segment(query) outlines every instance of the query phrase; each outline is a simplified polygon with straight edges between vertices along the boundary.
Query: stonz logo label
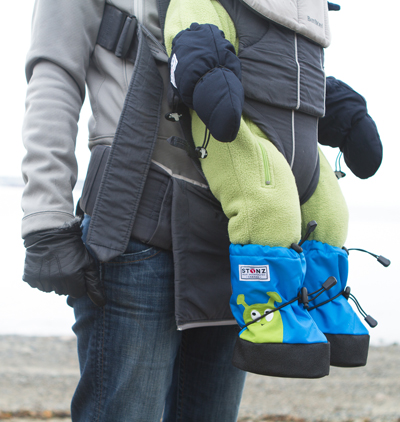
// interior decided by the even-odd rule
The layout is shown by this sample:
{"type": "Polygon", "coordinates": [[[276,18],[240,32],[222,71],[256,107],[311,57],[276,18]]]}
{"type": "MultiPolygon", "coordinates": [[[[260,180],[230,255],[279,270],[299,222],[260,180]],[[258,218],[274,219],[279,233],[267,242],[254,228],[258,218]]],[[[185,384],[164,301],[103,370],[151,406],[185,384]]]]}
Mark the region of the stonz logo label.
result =
{"type": "Polygon", "coordinates": [[[239,265],[239,279],[242,281],[261,281],[265,282],[270,281],[269,265],[253,266],[243,265],[239,265]]]}

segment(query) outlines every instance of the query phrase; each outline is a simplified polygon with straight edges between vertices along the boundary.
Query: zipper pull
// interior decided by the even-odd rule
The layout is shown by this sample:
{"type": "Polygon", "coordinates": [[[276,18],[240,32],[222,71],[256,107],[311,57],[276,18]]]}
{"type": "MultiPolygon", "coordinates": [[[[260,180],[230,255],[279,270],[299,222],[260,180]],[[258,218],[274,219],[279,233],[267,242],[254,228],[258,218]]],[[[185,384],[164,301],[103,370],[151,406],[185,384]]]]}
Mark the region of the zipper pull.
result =
{"type": "Polygon", "coordinates": [[[168,102],[172,110],[164,115],[165,119],[172,122],[179,122],[181,117],[182,117],[182,114],[178,112],[178,108],[180,103],[180,100],[177,94],[173,93],[172,88],[168,93],[168,102]]]}
{"type": "Polygon", "coordinates": [[[165,118],[169,121],[174,122],[178,122],[182,116],[183,115],[176,112],[168,112],[167,114],[166,112],[165,118]]]}

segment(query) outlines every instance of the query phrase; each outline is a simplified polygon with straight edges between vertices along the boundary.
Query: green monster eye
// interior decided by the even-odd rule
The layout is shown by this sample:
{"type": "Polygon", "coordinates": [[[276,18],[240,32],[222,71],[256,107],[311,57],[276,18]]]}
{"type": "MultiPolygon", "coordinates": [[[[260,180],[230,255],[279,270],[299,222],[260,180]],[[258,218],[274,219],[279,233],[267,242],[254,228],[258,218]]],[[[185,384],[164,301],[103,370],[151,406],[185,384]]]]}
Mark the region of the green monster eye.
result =
{"type": "Polygon", "coordinates": [[[252,310],[250,314],[250,315],[252,319],[253,320],[254,320],[262,315],[256,310],[252,310]]]}

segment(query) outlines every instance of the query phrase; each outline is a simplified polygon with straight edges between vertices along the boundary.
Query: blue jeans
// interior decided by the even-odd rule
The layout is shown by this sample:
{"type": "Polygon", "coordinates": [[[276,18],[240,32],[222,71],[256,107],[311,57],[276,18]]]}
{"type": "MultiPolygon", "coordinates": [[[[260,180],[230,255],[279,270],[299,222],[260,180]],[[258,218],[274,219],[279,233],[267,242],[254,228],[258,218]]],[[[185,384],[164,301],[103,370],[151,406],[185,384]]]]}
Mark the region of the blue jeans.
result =
{"type": "MultiPolygon", "coordinates": [[[[177,332],[174,314],[174,270],[171,252],[149,246],[135,240],[131,240],[125,253],[110,262],[99,264],[100,275],[105,285],[107,304],[103,309],[95,307],[86,295],[79,299],[68,298],[74,309],[76,320],[73,329],[77,336],[81,377],[72,401],[72,421],[77,422],[122,422],[126,421],[159,422],[162,416],[164,422],[180,421],[187,422],[231,422],[236,421],[246,373],[232,366],[231,357],[238,330],[234,326],[198,328],[177,332]]],[[[84,240],[90,220],[87,217],[84,221],[84,240]]]]}

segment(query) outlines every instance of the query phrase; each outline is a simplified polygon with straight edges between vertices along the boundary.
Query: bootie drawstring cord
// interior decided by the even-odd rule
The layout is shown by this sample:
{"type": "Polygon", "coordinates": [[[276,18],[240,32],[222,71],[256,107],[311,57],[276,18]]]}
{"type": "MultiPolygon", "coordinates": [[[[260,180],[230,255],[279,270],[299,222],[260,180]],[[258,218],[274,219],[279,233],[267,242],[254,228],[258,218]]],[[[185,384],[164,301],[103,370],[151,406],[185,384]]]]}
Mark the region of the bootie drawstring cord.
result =
{"type": "Polygon", "coordinates": [[[208,155],[207,149],[206,149],[208,145],[210,140],[211,135],[206,126],[205,133],[203,143],[201,147],[196,147],[195,150],[199,159],[205,159],[208,155]],[[208,135],[207,137],[207,133],[208,131],[208,135]]]}
{"type": "Polygon", "coordinates": [[[268,311],[265,311],[263,315],[261,315],[243,326],[242,329],[247,327],[257,322],[268,315],[277,311],[297,301],[300,303],[302,303],[305,309],[308,309],[308,303],[311,301],[316,299],[319,295],[328,290],[335,285],[337,281],[335,277],[331,276],[322,284],[321,288],[316,291],[309,294],[306,288],[302,287],[300,291],[296,297],[289,301],[279,306],[268,311]],[[310,296],[316,295],[317,296],[310,298],[310,296]]]}
{"type": "Polygon", "coordinates": [[[359,312],[363,317],[367,324],[372,328],[377,327],[378,323],[374,318],[366,313],[363,309],[358,301],[354,295],[350,293],[350,288],[348,285],[345,289],[333,297],[310,308],[307,310],[311,311],[332,301],[342,295],[348,300],[350,298],[355,304],[359,312]]]}
{"type": "Polygon", "coordinates": [[[346,251],[349,256],[349,251],[354,250],[354,251],[358,251],[366,253],[376,258],[379,263],[386,267],[388,267],[391,263],[391,261],[381,255],[378,255],[363,249],[359,248],[351,248],[347,249],[346,247],[341,248],[346,251]]]}

